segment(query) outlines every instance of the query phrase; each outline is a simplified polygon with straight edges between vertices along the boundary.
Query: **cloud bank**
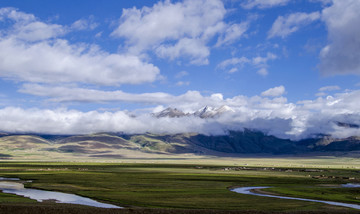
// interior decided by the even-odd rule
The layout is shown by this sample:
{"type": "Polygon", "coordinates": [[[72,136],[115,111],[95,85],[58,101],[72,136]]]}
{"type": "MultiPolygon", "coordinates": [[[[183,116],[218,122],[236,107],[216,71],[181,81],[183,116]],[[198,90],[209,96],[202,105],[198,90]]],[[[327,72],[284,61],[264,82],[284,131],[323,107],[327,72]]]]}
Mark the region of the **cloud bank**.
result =
{"type": "Polygon", "coordinates": [[[320,97],[314,100],[306,100],[296,103],[289,102],[281,95],[286,91],[284,86],[275,87],[263,92],[261,96],[247,97],[241,95],[224,99],[222,94],[213,94],[207,97],[196,91],[190,91],[184,94],[177,96],[161,93],[154,93],[134,95],[119,91],[109,93],[98,91],[84,91],[75,88],[69,91],[58,88],[52,89],[37,87],[38,96],[57,97],[62,100],[87,101],[82,98],[90,96],[86,99],[97,99],[102,96],[105,101],[119,101],[149,103],[157,105],[150,111],[139,113],[124,110],[114,112],[94,111],[84,112],[75,110],[61,109],[46,110],[37,108],[25,109],[13,107],[7,107],[0,109],[0,130],[8,132],[28,132],[62,134],[81,134],[105,131],[133,133],[143,133],[147,132],[160,133],[172,133],[195,132],[210,135],[224,134],[229,130],[241,130],[245,128],[256,129],[281,138],[300,139],[319,134],[328,134],[334,137],[347,137],[360,134],[360,129],[341,127],[337,125],[338,122],[352,124],[360,124],[360,112],[357,102],[360,98],[360,90],[339,93],[324,98],[320,97]],[[207,105],[214,107],[225,105],[229,106],[233,111],[226,112],[215,118],[202,119],[194,116],[178,118],[158,118],[151,116],[151,112],[159,111],[168,106],[175,107],[186,112],[193,112],[207,105]],[[77,98],[76,93],[80,93],[82,95],[77,98]]]}

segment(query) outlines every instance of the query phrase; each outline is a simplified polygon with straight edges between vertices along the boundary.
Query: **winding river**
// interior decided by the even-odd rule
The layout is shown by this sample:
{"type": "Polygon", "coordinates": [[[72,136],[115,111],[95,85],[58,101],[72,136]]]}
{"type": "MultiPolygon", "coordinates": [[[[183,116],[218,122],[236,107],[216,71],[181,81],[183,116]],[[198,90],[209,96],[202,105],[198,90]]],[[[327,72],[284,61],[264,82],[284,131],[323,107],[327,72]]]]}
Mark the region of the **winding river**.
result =
{"type": "Polygon", "coordinates": [[[14,181],[21,181],[16,178],[0,178],[0,189],[3,193],[7,193],[14,194],[36,200],[39,202],[46,200],[55,200],[56,203],[64,203],[84,205],[103,208],[124,208],[115,205],[103,203],[93,200],[89,198],[83,197],[77,195],[71,194],[52,191],[39,190],[35,189],[25,188],[23,183],[17,182],[14,181]]]}
{"type": "MultiPolygon", "coordinates": [[[[124,208],[115,205],[103,203],[84,197],[73,194],[64,193],[52,191],[38,190],[37,189],[25,188],[23,183],[20,182],[20,179],[16,178],[6,178],[0,177],[0,189],[3,193],[7,193],[19,195],[25,197],[36,200],[39,202],[46,200],[55,200],[56,203],[66,203],[84,205],[103,208],[124,208]]],[[[257,187],[241,187],[232,189],[231,191],[238,193],[259,196],[275,198],[297,200],[323,203],[332,205],[352,208],[360,210],[360,205],[329,201],[310,199],[292,197],[273,195],[261,193],[254,192],[251,190],[270,188],[266,186],[259,186],[257,187]]],[[[360,186],[360,184],[344,184],[340,187],[346,188],[349,187],[355,188],[360,186]]]]}
{"type": "MultiPolygon", "coordinates": [[[[311,199],[299,198],[293,197],[281,196],[266,194],[254,192],[252,190],[269,188],[271,187],[264,186],[260,186],[258,187],[245,187],[235,188],[230,191],[232,191],[238,193],[252,195],[259,196],[276,198],[285,199],[297,200],[306,201],[323,203],[338,206],[348,207],[350,208],[359,209],[360,211],[360,205],[355,204],[351,204],[339,202],[328,201],[311,199]]],[[[342,186],[345,187],[352,187],[355,185],[349,185],[347,186],[342,186]]]]}

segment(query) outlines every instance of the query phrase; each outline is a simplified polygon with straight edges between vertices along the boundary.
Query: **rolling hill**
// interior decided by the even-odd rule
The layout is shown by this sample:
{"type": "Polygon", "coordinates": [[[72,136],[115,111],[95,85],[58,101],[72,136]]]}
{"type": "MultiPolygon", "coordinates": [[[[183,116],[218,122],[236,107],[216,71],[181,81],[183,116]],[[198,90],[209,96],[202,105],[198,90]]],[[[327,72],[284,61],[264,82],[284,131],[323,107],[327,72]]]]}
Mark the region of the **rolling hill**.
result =
{"type": "Polygon", "coordinates": [[[198,156],[219,156],[223,157],[227,156],[256,155],[298,155],[321,154],[325,155],[330,154],[336,154],[345,155],[350,152],[352,153],[360,151],[360,137],[351,137],[343,139],[337,139],[325,136],[297,141],[293,141],[270,136],[258,131],[245,129],[244,131],[230,131],[227,135],[215,136],[210,136],[194,133],[172,134],[150,134],[152,133],[130,135],[124,134],[106,133],[102,133],[86,135],[64,136],[58,135],[35,135],[3,134],[0,138],[0,159],[58,159],[67,158],[71,159],[92,158],[144,158],[167,157],[198,156]]]}

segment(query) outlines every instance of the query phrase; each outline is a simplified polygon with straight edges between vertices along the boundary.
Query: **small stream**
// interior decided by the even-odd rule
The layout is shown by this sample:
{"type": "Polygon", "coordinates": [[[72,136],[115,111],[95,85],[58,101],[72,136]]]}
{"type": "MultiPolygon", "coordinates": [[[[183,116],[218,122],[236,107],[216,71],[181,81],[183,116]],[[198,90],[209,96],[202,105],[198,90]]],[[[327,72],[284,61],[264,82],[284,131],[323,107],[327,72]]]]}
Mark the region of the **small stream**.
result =
{"type": "Polygon", "coordinates": [[[73,194],[64,193],[52,191],[38,190],[37,189],[25,188],[23,183],[17,182],[14,181],[20,181],[20,179],[14,178],[4,178],[0,177],[0,189],[3,193],[7,193],[14,194],[36,200],[40,202],[47,200],[55,200],[56,203],[64,203],[84,205],[103,208],[124,208],[115,205],[103,203],[84,197],[73,194]]]}
{"type": "MultiPolygon", "coordinates": [[[[328,201],[311,199],[299,198],[293,197],[281,196],[266,194],[253,192],[252,190],[269,188],[271,187],[264,186],[260,186],[258,187],[245,187],[235,188],[230,191],[232,191],[238,193],[252,195],[259,196],[276,198],[285,199],[297,200],[306,201],[323,203],[338,206],[348,207],[350,208],[359,209],[360,211],[360,205],[355,204],[351,204],[339,202],[328,201]]],[[[345,184],[341,186],[344,187],[360,187],[360,185],[356,184],[345,184]]]]}

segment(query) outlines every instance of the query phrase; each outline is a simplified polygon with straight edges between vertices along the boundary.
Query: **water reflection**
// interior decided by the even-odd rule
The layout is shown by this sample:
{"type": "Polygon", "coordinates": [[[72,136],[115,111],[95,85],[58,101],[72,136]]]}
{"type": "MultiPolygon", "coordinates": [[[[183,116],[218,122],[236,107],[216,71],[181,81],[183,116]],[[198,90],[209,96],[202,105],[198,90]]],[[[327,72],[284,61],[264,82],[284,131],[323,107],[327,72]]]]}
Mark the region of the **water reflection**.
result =
{"type": "Polygon", "coordinates": [[[350,188],[360,188],[360,184],[350,183],[346,183],[348,184],[344,184],[340,185],[343,187],[350,188]]]}
{"type": "Polygon", "coordinates": [[[252,195],[268,197],[284,199],[288,199],[305,201],[316,202],[324,203],[332,205],[347,207],[351,208],[358,209],[360,210],[360,205],[343,203],[341,202],[337,202],[318,200],[301,198],[289,197],[283,196],[271,195],[260,193],[252,192],[252,190],[268,188],[270,187],[262,186],[259,187],[247,187],[235,188],[230,191],[232,191],[238,193],[252,195]]]}
{"type": "Polygon", "coordinates": [[[72,194],[58,192],[52,191],[47,191],[34,189],[24,188],[24,185],[21,183],[10,181],[11,179],[0,179],[1,180],[9,180],[7,181],[0,181],[0,189],[3,193],[7,193],[14,194],[30,198],[41,202],[45,200],[54,200],[58,203],[66,203],[84,205],[103,208],[123,208],[121,207],[109,204],[98,202],[89,198],[79,196],[72,194]]]}

